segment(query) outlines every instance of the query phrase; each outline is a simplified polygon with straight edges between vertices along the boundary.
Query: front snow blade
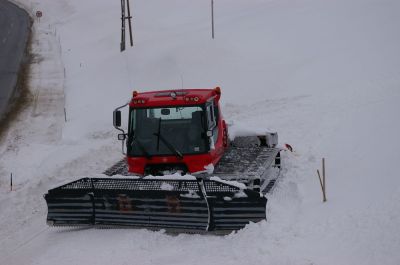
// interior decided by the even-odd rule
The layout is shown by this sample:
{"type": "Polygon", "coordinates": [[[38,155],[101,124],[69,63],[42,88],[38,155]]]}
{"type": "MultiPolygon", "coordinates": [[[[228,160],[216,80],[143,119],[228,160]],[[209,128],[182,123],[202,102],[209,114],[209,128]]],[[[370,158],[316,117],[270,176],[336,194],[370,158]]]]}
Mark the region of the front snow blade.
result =
{"type": "Polygon", "coordinates": [[[216,181],[208,180],[203,182],[207,196],[207,200],[211,210],[211,221],[210,226],[213,231],[223,231],[228,232],[241,229],[250,222],[257,222],[266,219],[266,207],[267,199],[258,192],[247,189],[243,190],[237,187],[216,181]]]}
{"type": "Polygon", "coordinates": [[[217,181],[196,179],[161,179],[83,178],[51,190],[45,196],[48,208],[47,221],[49,225],[61,226],[82,225],[111,226],[125,226],[193,232],[219,231],[224,232],[241,229],[250,222],[256,222],[265,219],[265,208],[267,200],[258,193],[250,190],[242,190],[238,187],[217,181]]]}

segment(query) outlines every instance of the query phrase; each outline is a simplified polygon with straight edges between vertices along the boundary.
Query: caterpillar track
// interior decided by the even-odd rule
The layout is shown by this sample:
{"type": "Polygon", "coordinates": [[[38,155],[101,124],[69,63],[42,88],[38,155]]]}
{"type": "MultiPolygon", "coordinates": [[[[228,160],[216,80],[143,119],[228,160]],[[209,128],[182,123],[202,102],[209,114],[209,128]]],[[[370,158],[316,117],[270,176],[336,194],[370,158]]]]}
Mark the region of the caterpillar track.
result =
{"type": "MultiPolygon", "coordinates": [[[[212,174],[203,173],[196,176],[203,178],[217,177],[223,180],[232,181],[236,181],[244,184],[250,189],[260,191],[264,194],[266,194],[272,190],[279,175],[281,166],[280,149],[262,146],[258,143],[246,146],[235,144],[234,142],[221,159],[215,168],[212,174]]],[[[125,176],[135,176],[128,171],[126,160],[122,159],[102,173],[108,176],[120,175],[125,176]]]]}

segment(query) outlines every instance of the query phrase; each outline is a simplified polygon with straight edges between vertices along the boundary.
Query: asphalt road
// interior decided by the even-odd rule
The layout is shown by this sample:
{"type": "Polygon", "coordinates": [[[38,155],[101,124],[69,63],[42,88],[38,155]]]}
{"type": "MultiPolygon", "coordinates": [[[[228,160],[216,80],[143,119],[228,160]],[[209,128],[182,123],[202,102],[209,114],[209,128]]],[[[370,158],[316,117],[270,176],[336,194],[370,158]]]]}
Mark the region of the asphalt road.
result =
{"type": "Polygon", "coordinates": [[[9,102],[13,95],[16,86],[17,76],[24,53],[28,37],[28,34],[30,25],[29,16],[27,12],[13,4],[4,0],[0,0],[0,118],[3,116],[7,108],[9,102]]]}

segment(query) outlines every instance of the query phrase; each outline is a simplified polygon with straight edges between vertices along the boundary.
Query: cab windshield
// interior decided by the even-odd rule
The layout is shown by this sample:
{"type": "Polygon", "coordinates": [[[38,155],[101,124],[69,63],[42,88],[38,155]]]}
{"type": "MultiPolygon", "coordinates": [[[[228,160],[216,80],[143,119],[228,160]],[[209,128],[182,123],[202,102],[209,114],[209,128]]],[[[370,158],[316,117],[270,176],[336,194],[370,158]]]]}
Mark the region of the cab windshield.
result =
{"type": "Polygon", "coordinates": [[[133,156],[145,156],[150,157],[156,155],[175,155],[181,158],[183,154],[197,154],[207,152],[206,134],[205,125],[205,111],[203,106],[174,106],[174,107],[131,109],[130,112],[129,126],[128,155],[133,156]]]}

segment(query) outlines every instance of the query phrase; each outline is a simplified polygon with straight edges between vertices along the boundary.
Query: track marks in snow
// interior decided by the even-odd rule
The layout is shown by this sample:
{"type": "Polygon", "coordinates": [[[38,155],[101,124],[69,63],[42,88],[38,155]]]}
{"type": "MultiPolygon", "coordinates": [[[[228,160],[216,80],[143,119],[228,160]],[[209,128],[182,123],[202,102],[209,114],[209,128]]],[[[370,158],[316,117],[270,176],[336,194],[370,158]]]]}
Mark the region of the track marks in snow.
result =
{"type": "Polygon", "coordinates": [[[45,28],[39,25],[35,27],[35,34],[36,38],[33,45],[33,52],[41,59],[33,61],[36,63],[32,66],[30,81],[31,92],[33,95],[33,105],[30,120],[39,119],[41,126],[35,126],[34,130],[43,131],[39,134],[35,134],[36,137],[40,137],[43,139],[34,139],[37,141],[49,143],[56,142],[61,139],[62,132],[65,101],[64,96],[65,72],[64,67],[61,61],[61,45],[58,41],[55,27],[45,28]],[[46,123],[42,123],[43,119],[46,123]],[[47,127],[42,125],[47,124],[47,127]]]}

